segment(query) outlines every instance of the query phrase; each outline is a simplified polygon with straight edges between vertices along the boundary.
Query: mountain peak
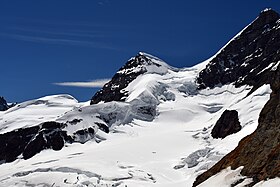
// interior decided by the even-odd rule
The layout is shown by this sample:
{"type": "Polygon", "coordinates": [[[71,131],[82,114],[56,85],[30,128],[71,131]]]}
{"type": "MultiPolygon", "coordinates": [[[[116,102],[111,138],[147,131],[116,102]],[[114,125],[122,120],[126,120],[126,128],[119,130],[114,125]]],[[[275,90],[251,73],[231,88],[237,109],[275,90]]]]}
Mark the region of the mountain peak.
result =
{"type": "Polygon", "coordinates": [[[129,59],[117,72],[109,82],[105,84],[103,88],[94,95],[91,100],[91,104],[96,104],[100,102],[120,101],[124,101],[127,97],[127,93],[125,89],[128,85],[130,83],[134,80],[139,76],[143,74],[149,73],[154,74],[158,74],[162,75],[167,73],[169,69],[176,69],[170,66],[160,59],[152,55],[143,52],[139,52],[136,56],[129,59]]]}
{"type": "Polygon", "coordinates": [[[261,11],[261,13],[271,11],[273,9],[271,8],[265,8],[265,9],[261,11]]]}
{"type": "Polygon", "coordinates": [[[272,22],[276,22],[280,17],[278,13],[272,9],[271,8],[267,8],[263,10],[262,10],[258,17],[255,21],[255,22],[260,21],[260,25],[262,24],[266,25],[264,24],[271,24],[272,22]]]}
{"type": "Polygon", "coordinates": [[[266,8],[260,12],[260,15],[264,16],[279,15],[278,13],[271,8],[266,8]]]}
{"type": "MultiPolygon", "coordinates": [[[[177,69],[175,68],[170,66],[161,59],[151,54],[144,52],[139,52],[136,56],[131,59],[133,59],[139,62],[139,60],[140,60],[140,65],[142,65],[146,66],[146,69],[148,65],[149,66],[153,65],[159,67],[164,67],[170,69],[177,69]],[[142,59],[141,61],[140,59],[142,59]]],[[[149,68],[147,69],[148,71],[149,73],[149,68]]]]}

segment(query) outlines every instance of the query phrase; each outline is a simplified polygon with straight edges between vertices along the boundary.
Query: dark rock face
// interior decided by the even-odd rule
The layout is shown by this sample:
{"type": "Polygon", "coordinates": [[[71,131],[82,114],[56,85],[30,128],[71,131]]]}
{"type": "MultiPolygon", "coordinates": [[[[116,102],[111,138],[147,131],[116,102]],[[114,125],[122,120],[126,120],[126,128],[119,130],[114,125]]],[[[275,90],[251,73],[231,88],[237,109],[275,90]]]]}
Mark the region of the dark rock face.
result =
{"type": "Polygon", "coordinates": [[[84,143],[93,138],[94,138],[95,132],[96,131],[92,128],[90,127],[88,128],[79,130],[75,132],[73,137],[75,141],[82,143],[84,143]]]}
{"type": "Polygon", "coordinates": [[[235,110],[225,110],[217,122],[212,130],[211,134],[213,138],[224,138],[229,135],[235,133],[236,133],[241,130],[241,126],[238,117],[238,112],[235,110]]]}
{"type": "MultiPolygon", "coordinates": [[[[75,142],[84,143],[94,138],[96,132],[94,127],[90,127],[83,129],[77,131],[70,135],[63,129],[70,124],[71,125],[75,125],[83,119],[75,119],[64,123],[60,123],[53,121],[45,122],[37,126],[19,129],[8,132],[0,135],[0,164],[3,163],[12,162],[18,158],[28,159],[39,153],[43,150],[48,149],[52,149],[57,151],[62,149],[66,143],[71,143],[75,142]]],[[[104,131],[107,133],[109,132],[109,128],[105,124],[99,123],[97,125],[99,129],[104,131]]]]}
{"type": "Polygon", "coordinates": [[[271,74],[271,86],[272,92],[270,96],[270,100],[265,105],[261,112],[258,120],[259,124],[255,132],[248,136],[244,138],[240,141],[238,146],[215,165],[210,169],[201,175],[197,177],[196,181],[195,181],[193,186],[196,186],[227,167],[231,166],[232,169],[235,169],[241,166],[245,166],[244,167],[241,172],[242,175],[250,177],[254,180],[249,186],[250,187],[262,180],[270,178],[280,177],[280,108],[280,68],[279,68],[271,74]]]}
{"type": "Polygon", "coordinates": [[[122,67],[119,70],[108,83],[105,84],[103,88],[96,93],[92,98],[91,100],[91,104],[96,104],[100,102],[101,101],[107,102],[114,101],[124,101],[127,96],[127,94],[124,90],[128,85],[130,83],[138,77],[138,76],[147,72],[146,66],[151,65],[161,66],[158,64],[156,64],[144,55],[140,54],[138,54],[138,55],[130,60],[122,67]]]}
{"type": "Polygon", "coordinates": [[[0,97],[0,111],[4,111],[8,109],[9,107],[5,99],[3,98],[5,97],[0,97]]]}
{"type": "Polygon", "coordinates": [[[98,126],[99,129],[106,133],[109,133],[109,128],[106,124],[97,122],[94,123],[98,126]]]}
{"type": "Polygon", "coordinates": [[[32,157],[36,154],[45,149],[50,148],[54,150],[61,150],[65,143],[66,142],[73,142],[72,137],[68,136],[65,131],[61,131],[65,124],[54,122],[46,122],[38,126],[30,127],[28,128],[15,130],[4,134],[0,134],[0,163],[11,162],[17,159],[21,154],[25,160],[32,157]]]}
{"type": "Polygon", "coordinates": [[[224,85],[232,82],[237,87],[244,85],[250,85],[254,87],[252,90],[253,91],[264,84],[268,83],[270,78],[271,70],[280,60],[280,27],[279,14],[272,10],[263,11],[255,21],[251,24],[237,37],[226,46],[217,56],[212,59],[205,69],[200,72],[196,82],[199,84],[199,89],[210,88],[220,85],[224,85]]]}

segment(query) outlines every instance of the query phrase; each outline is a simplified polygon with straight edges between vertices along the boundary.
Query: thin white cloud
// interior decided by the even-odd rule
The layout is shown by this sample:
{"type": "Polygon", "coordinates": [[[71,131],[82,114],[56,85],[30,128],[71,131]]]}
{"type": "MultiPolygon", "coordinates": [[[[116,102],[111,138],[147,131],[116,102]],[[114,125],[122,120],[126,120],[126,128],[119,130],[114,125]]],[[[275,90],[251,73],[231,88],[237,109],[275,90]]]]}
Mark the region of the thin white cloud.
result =
{"type": "Polygon", "coordinates": [[[118,51],[123,50],[119,47],[114,46],[111,44],[107,44],[102,42],[92,41],[88,40],[88,41],[83,40],[59,38],[53,38],[42,36],[33,36],[18,34],[12,34],[4,33],[0,32],[0,36],[8,37],[13,39],[31,42],[43,43],[52,44],[68,45],[79,46],[83,46],[95,48],[100,49],[114,50],[118,51]]]}
{"type": "Polygon", "coordinates": [[[49,29],[45,30],[33,28],[27,27],[11,26],[6,28],[9,30],[13,32],[15,31],[18,32],[22,32],[32,34],[36,33],[37,34],[47,34],[51,36],[59,36],[66,37],[91,38],[95,39],[96,38],[102,38],[107,37],[104,35],[97,31],[86,31],[69,29],[66,31],[58,31],[53,29],[49,29]]]}
{"type": "Polygon", "coordinates": [[[53,83],[53,84],[61,86],[79,87],[92,88],[99,88],[103,87],[105,83],[106,83],[111,79],[99,79],[95,80],[82,82],[69,82],[53,83]]]}

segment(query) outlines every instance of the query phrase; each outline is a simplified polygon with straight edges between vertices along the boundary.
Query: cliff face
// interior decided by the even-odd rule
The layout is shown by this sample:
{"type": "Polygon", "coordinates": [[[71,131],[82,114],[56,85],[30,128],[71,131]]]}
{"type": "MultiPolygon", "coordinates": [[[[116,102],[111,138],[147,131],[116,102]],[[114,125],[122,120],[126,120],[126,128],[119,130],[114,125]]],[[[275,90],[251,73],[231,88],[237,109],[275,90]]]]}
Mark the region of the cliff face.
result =
{"type": "Polygon", "coordinates": [[[66,134],[66,132],[61,130],[64,124],[53,122],[46,122],[41,125],[27,128],[18,129],[4,134],[0,134],[0,151],[1,149],[0,158],[0,163],[11,162],[17,159],[21,154],[24,159],[32,158],[31,157],[45,149],[50,148],[54,150],[59,150],[63,147],[65,142],[73,142],[72,138],[66,134]]]}
{"type": "Polygon", "coordinates": [[[246,28],[225,47],[221,51],[216,57],[212,59],[205,69],[200,72],[196,82],[199,84],[199,89],[212,88],[218,85],[223,85],[233,83],[238,87],[244,85],[249,85],[254,86],[252,92],[264,84],[269,82],[270,76],[270,70],[275,69],[275,68],[280,60],[280,27],[279,14],[271,9],[261,12],[257,19],[254,21],[246,28]]]}
{"type": "Polygon", "coordinates": [[[252,186],[259,181],[270,178],[280,177],[280,108],[280,70],[279,66],[276,72],[272,72],[270,82],[272,92],[269,100],[264,107],[261,112],[258,120],[259,124],[255,132],[241,140],[238,146],[215,165],[210,169],[201,175],[197,177],[197,178],[193,186],[196,186],[222,170],[230,166],[233,170],[241,166],[245,166],[244,167],[241,172],[242,175],[247,176],[253,179],[253,182],[248,186],[252,186]]]}

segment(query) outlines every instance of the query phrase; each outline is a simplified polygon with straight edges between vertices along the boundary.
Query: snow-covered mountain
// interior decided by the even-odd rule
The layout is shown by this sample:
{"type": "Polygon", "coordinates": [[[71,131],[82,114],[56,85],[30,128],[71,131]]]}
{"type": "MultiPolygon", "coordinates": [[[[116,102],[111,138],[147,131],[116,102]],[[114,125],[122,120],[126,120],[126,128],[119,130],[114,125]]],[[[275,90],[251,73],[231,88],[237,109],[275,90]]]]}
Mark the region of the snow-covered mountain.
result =
{"type": "Polygon", "coordinates": [[[70,95],[61,95],[49,96],[21,103],[0,113],[0,186],[121,186],[203,186],[280,186],[279,121],[279,109],[280,70],[279,65],[280,55],[280,16],[270,9],[263,11],[254,21],[237,35],[224,47],[211,58],[193,67],[180,69],[172,67],[157,57],[141,52],[129,60],[113,77],[110,81],[87,102],[80,103],[70,95]]]}

